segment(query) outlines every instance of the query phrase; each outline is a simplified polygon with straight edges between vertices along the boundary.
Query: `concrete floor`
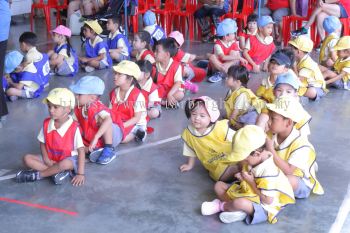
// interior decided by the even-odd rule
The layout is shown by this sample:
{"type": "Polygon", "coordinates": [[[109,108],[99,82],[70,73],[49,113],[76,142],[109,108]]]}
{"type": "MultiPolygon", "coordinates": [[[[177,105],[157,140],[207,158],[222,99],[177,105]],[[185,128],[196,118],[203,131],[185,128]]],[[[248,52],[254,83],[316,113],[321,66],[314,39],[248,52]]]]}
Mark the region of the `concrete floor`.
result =
{"type": "MultiPolygon", "coordinates": [[[[69,182],[57,187],[49,180],[25,184],[17,184],[11,179],[0,181],[0,232],[94,232],[236,232],[286,232],[290,233],[328,232],[335,219],[348,187],[350,174],[350,162],[347,151],[350,138],[349,134],[350,128],[349,122],[350,108],[349,104],[350,92],[332,89],[328,95],[317,103],[310,103],[305,107],[313,117],[310,140],[316,148],[319,167],[318,177],[325,190],[325,196],[312,196],[307,200],[299,200],[296,205],[289,206],[280,214],[278,224],[270,225],[266,223],[248,227],[243,222],[226,225],[220,222],[217,216],[201,216],[200,211],[201,202],[214,199],[213,183],[199,163],[191,172],[181,174],[177,168],[187,160],[182,155],[182,143],[179,138],[165,144],[163,140],[177,136],[188,123],[182,110],[164,110],[161,119],[151,121],[149,125],[155,128],[154,133],[148,136],[147,142],[140,146],[135,143],[120,146],[119,150],[121,155],[108,166],[86,163],[86,184],[82,187],[73,187],[69,182]],[[77,212],[77,216],[73,216],[2,201],[3,197],[77,212]]],[[[1,175],[13,174],[23,167],[21,157],[26,153],[40,153],[36,138],[43,121],[47,116],[47,109],[40,99],[34,100],[22,100],[8,104],[10,113],[4,126],[0,131],[0,171],[1,175]]],[[[209,95],[222,104],[226,91],[222,84],[201,83],[198,95],[209,95]]],[[[24,31],[29,30],[28,19],[23,22],[22,18],[17,18],[18,24],[12,27],[8,50],[18,48],[17,38],[24,31]]],[[[48,91],[56,87],[67,87],[85,74],[80,72],[75,78],[53,77],[43,97],[47,95],[48,91]]],[[[112,71],[98,71],[94,73],[106,82],[107,89],[103,98],[104,103],[109,99],[107,95],[112,88],[112,71]]],[[[39,24],[36,32],[39,36],[40,44],[39,48],[42,52],[53,46],[47,39],[43,25],[39,24]]],[[[211,45],[193,42],[186,44],[188,51],[202,53],[211,50],[211,45]]],[[[350,232],[350,220],[346,219],[342,232],[350,232]]],[[[253,78],[252,88],[256,87],[263,74],[253,78]]],[[[76,36],[72,42],[78,50],[80,42],[76,36]]]]}

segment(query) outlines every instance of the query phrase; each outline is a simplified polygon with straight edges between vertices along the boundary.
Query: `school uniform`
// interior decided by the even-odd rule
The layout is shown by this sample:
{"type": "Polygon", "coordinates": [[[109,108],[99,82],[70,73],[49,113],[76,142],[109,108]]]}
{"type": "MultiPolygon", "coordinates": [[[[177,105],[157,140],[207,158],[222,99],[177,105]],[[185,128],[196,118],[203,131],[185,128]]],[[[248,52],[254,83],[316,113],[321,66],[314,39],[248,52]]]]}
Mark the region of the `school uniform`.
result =
{"type": "Polygon", "coordinates": [[[96,36],[93,42],[91,39],[88,39],[85,43],[85,47],[86,57],[91,58],[95,58],[99,56],[100,54],[104,54],[104,58],[100,61],[100,64],[99,69],[102,69],[107,68],[112,65],[112,61],[110,56],[108,52],[108,47],[107,45],[100,36],[96,36]]]}
{"type": "Polygon", "coordinates": [[[75,173],[78,169],[78,149],[84,147],[83,141],[81,135],[78,123],[74,121],[71,116],[68,117],[70,118],[57,129],[54,124],[54,120],[50,118],[45,119],[42,127],[37,138],[38,138],[39,142],[44,143],[49,159],[54,161],[59,162],[65,159],[69,159],[73,162],[75,173]]]}
{"type": "Polygon", "coordinates": [[[152,25],[151,25],[144,27],[144,30],[150,33],[151,37],[150,45],[153,46],[155,42],[156,41],[160,41],[158,40],[164,39],[166,38],[166,34],[163,28],[156,24],[152,25]]]}
{"type": "Polygon", "coordinates": [[[238,37],[243,37],[246,41],[249,37],[254,36],[257,34],[257,29],[256,31],[252,33],[250,31],[243,29],[245,30],[243,30],[239,32],[238,33],[238,37]]]}
{"type": "Polygon", "coordinates": [[[159,64],[161,63],[156,62],[156,64],[153,68],[151,76],[152,76],[155,84],[158,85],[158,90],[159,96],[162,100],[163,99],[167,98],[168,93],[176,82],[183,82],[182,77],[182,70],[181,65],[180,63],[175,61],[171,58],[170,59],[168,65],[164,68],[159,64]]]}
{"type": "MultiPolygon", "coordinates": [[[[258,65],[259,65],[265,62],[272,54],[276,47],[273,41],[273,37],[272,36],[268,36],[264,38],[263,38],[259,36],[261,35],[257,34],[254,36],[252,36],[248,38],[246,42],[245,49],[248,50],[248,53],[252,60],[258,65]]],[[[246,66],[248,70],[252,70],[253,68],[251,64],[247,64],[246,66]]]]}
{"type": "Polygon", "coordinates": [[[147,49],[143,49],[141,52],[136,54],[136,60],[138,61],[143,60],[141,61],[145,60],[149,61],[152,64],[156,63],[155,62],[155,58],[153,52],[147,49]]]}
{"type": "Polygon", "coordinates": [[[268,103],[273,103],[275,99],[274,92],[273,94],[274,87],[274,83],[271,82],[270,76],[267,77],[262,79],[262,81],[256,92],[256,95],[264,100],[268,103]]]}
{"type": "Polygon", "coordinates": [[[324,78],[320,69],[317,63],[311,58],[309,54],[306,54],[300,61],[297,65],[298,75],[300,77],[304,77],[305,79],[301,82],[301,86],[298,92],[299,95],[304,95],[307,90],[307,88],[312,87],[316,88],[317,93],[317,97],[313,100],[317,100],[324,96],[328,91],[326,88],[326,84],[324,78]]]}
{"type": "Polygon", "coordinates": [[[183,68],[183,73],[186,65],[186,68],[190,69],[190,72],[193,73],[194,76],[189,79],[189,77],[188,76],[189,81],[196,82],[201,82],[206,76],[206,72],[205,70],[198,67],[196,67],[189,61],[191,54],[187,53],[180,49],[178,49],[177,53],[172,57],[174,61],[180,62],[182,64],[183,68]]]}
{"type": "Polygon", "coordinates": [[[314,148],[307,138],[300,133],[297,129],[293,128],[293,129],[289,136],[280,144],[277,141],[277,135],[273,135],[272,138],[276,152],[282,159],[286,161],[290,164],[296,167],[293,175],[299,178],[299,185],[298,189],[294,193],[296,198],[305,198],[309,196],[310,192],[320,195],[324,194],[324,190],[319,182],[316,177],[316,173],[315,169],[316,165],[316,153],[314,148]]]}
{"type": "MultiPolygon", "coordinates": [[[[142,89],[141,91],[145,99],[146,106],[147,110],[151,109],[152,108],[157,108],[161,113],[161,98],[159,97],[158,90],[158,86],[155,84],[154,83],[151,77],[150,77],[145,83],[141,88],[142,89]]],[[[149,121],[150,120],[148,116],[147,117],[147,121],[149,121]]]]}
{"type": "Polygon", "coordinates": [[[119,61],[125,60],[129,60],[132,49],[130,44],[128,40],[124,34],[122,34],[118,29],[116,32],[112,33],[109,34],[107,40],[108,49],[115,49],[122,48],[122,49],[121,53],[122,57],[119,61]]]}
{"type": "Polygon", "coordinates": [[[325,65],[325,62],[329,59],[331,58],[331,52],[335,51],[333,49],[334,47],[337,43],[339,39],[339,35],[337,33],[333,32],[328,35],[327,36],[324,40],[320,49],[320,51],[319,60],[322,65],[325,65]]]}
{"type": "Polygon", "coordinates": [[[127,92],[124,99],[121,99],[120,94],[120,90],[118,86],[110,92],[110,103],[109,107],[111,111],[113,122],[118,122],[120,121],[124,123],[134,117],[136,112],[142,112],[140,120],[134,125],[130,126],[126,128],[124,127],[122,128],[123,134],[123,139],[131,133],[135,133],[139,129],[146,131],[147,123],[147,118],[146,120],[147,115],[146,104],[145,98],[140,90],[132,85],[127,92]]]}
{"type": "Polygon", "coordinates": [[[217,40],[214,45],[213,52],[218,58],[221,63],[225,63],[226,62],[219,57],[222,55],[226,56],[230,54],[231,51],[235,51],[239,52],[239,45],[238,41],[235,40],[227,43],[221,40],[217,40]]]}
{"type": "Polygon", "coordinates": [[[32,47],[27,53],[25,56],[25,61],[28,63],[33,63],[35,66],[37,70],[37,73],[40,75],[44,86],[48,84],[50,79],[50,68],[49,59],[48,55],[44,53],[40,53],[36,48],[37,47],[32,47]]]}
{"type": "Polygon", "coordinates": [[[333,86],[340,89],[349,89],[350,87],[349,78],[350,80],[350,57],[343,59],[338,58],[334,65],[335,72],[336,71],[339,75],[341,72],[345,72],[346,74],[343,78],[331,84],[331,86],[333,86]]]}
{"type": "MultiPolygon", "coordinates": [[[[90,103],[87,108],[86,104],[83,107],[75,106],[73,118],[78,121],[81,128],[82,132],[83,141],[85,146],[89,146],[91,142],[94,138],[100,127],[97,122],[98,118],[104,119],[106,117],[111,116],[110,111],[100,100],[90,103]]],[[[123,137],[121,128],[124,127],[118,121],[119,124],[113,124],[113,134],[112,146],[115,147],[120,143],[123,137]]],[[[101,137],[96,144],[96,148],[104,148],[104,143],[103,138],[101,137]]]]}
{"type": "Polygon", "coordinates": [[[74,76],[79,70],[79,64],[78,57],[75,50],[71,47],[70,48],[70,54],[68,57],[68,51],[67,53],[68,48],[68,44],[64,43],[66,44],[59,45],[56,45],[54,49],[54,52],[59,55],[62,55],[64,58],[63,64],[61,64],[61,66],[56,68],[56,72],[58,75],[67,76],[74,76]]]}
{"type": "Polygon", "coordinates": [[[234,110],[237,109],[240,111],[235,119],[231,119],[230,123],[234,126],[237,122],[241,123],[245,125],[250,124],[255,124],[257,118],[260,113],[263,106],[265,105],[263,101],[258,98],[251,90],[241,86],[240,88],[234,91],[229,90],[225,98],[224,104],[227,116],[229,118],[234,110]]]}
{"type": "Polygon", "coordinates": [[[231,199],[244,198],[253,202],[254,214],[250,217],[249,214],[245,220],[247,224],[255,224],[267,221],[272,224],[277,222],[277,216],[284,207],[290,204],[294,204],[295,202],[292,186],[290,184],[287,177],[284,174],[274,163],[272,154],[270,157],[250,170],[253,175],[257,186],[263,195],[273,198],[273,202],[269,204],[261,202],[260,198],[253,190],[246,181],[242,181],[239,183],[235,183],[228,189],[226,193],[231,199]]]}
{"type": "Polygon", "coordinates": [[[229,128],[228,120],[220,120],[215,123],[208,128],[204,134],[200,134],[194,127],[190,125],[183,131],[182,136],[184,143],[183,151],[183,155],[189,157],[196,157],[200,160],[202,164],[209,172],[210,177],[215,180],[218,181],[223,174],[229,166],[235,164],[234,159],[231,155],[232,145],[232,139],[234,135],[235,131],[229,128]]]}

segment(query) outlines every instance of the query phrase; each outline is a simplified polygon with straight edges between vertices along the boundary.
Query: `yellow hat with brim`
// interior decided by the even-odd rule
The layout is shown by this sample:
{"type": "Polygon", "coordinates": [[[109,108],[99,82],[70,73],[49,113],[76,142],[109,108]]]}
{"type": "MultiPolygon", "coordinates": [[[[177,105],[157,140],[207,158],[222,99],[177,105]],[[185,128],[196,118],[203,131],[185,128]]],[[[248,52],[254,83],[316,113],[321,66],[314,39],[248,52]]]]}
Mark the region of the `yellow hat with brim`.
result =
{"type": "Polygon", "coordinates": [[[103,31],[102,27],[99,24],[97,20],[91,20],[83,22],[86,24],[94,31],[98,34],[101,34],[103,31]]]}
{"type": "Polygon", "coordinates": [[[116,72],[130,76],[131,76],[137,80],[137,81],[139,80],[141,75],[141,71],[138,65],[134,62],[126,60],[123,60],[115,66],[113,66],[113,70],[116,72]]]}
{"type": "Polygon", "coordinates": [[[293,46],[302,51],[307,52],[311,52],[313,49],[314,44],[312,40],[307,36],[303,35],[301,35],[290,41],[288,43],[293,46]]]}
{"type": "Polygon", "coordinates": [[[231,154],[231,158],[233,158],[233,161],[236,162],[242,161],[248,157],[252,152],[261,147],[265,144],[266,140],[266,135],[264,131],[261,127],[254,125],[246,125],[235,133],[232,143],[233,143],[233,146],[231,154]]]}
{"type": "Polygon", "coordinates": [[[277,113],[281,115],[286,118],[290,119],[294,122],[300,122],[303,118],[303,112],[305,111],[300,103],[295,97],[286,96],[282,96],[278,98],[271,104],[266,105],[269,110],[277,113]]]}
{"type": "Polygon", "coordinates": [[[48,95],[42,102],[45,104],[46,104],[49,102],[55,105],[61,106],[64,107],[70,107],[72,110],[75,106],[75,97],[74,95],[69,89],[65,88],[56,88],[52,90],[51,90],[48,95]]]}
{"type": "Polygon", "coordinates": [[[350,36],[345,36],[341,37],[337,43],[333,48],[333,50],[341,50],[350,49],[350,36]]]}

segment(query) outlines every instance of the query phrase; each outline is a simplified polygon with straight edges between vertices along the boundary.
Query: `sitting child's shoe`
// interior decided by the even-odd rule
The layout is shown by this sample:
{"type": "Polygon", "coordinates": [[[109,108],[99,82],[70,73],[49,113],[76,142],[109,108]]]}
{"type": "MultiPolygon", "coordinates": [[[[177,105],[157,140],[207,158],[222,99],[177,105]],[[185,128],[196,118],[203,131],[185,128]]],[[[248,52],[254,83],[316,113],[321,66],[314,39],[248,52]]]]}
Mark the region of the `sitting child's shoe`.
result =
{"type": "Polygon", "coordinates": [[[213,83],[220,82],[223,78],[223,74],[220,72],[218,72],[214,74],[208,78],[208,82],[213,83]]]}
{"type": "Polygon", "coordinates": [[[92,151],[89,155],[89,157],[88,157],[91,162],[96,163],[99,157],[100,157],[103,150],[103,148],[99,148],[99,149],[92,151]]]}
{"type": "Polygon", "coordinates": [[[68,178],[70,175],[70,171],[64,171],[60,172],[52,176],[52,178],[53,182],[57,185],[59,185],[63,184],[67,177],[68,178]]]}
{"type": "Polygon", "coordinates": [[[305,28],[303,27],[299,29],[291,32],[291,36],[293,37],[297,37],[301,35],[308,34],[308,30],[305,28]]]}
{"type": "Polygon", "coordinates": [[[198,85],[195,84],[190,81],[185,81],[184,83],[184,87],[185,89],[190,91],[190,92],[194,94],[198,92],[199,88],[198,85]]]}
{"type": "Polygon", "coordinates": [[[86,66],[85,69],[86,72],[89,73],[94,71],[95,69],[95,68],[90,66],[86,66]]]}
{"type": "Polygon", "coordinates": [[[203,202],[201,206],[201,211],[202,215],[212,215],[220,212],[220,205],[221,201],[218,199],[214,199],[213,201],[209,202],[203,202]]]}
{"type": "Polygon", "coordinates": [[[247,214],[245,212],[241,211],[235,211],[233,212],[224,212],[220,213],[219,217],[222,222],[225,223],[230,223],[239,221],[243,221],[247,216],[247,214]]]}
{"type": "Polygon", "coordinates": [[[144,142],[146,138],[147,135],[146,132],[140,129],[138,129],[135,134],[135,141],[138,142],[144,142]]]}
{"type": "Polygon", "coordinates": [[[19,171],[16,175],[16,182],[21,183],[30,182],[34,182],[34,181],[38,180],[38,178],[37,171],[31,170],[21,170],[23,171],[19,171]]]}
{"type": "Polygon", "coordinates": [[[110,163],[112,161],[116,158],[116,151],[111,147],[104,147],[100,156],[97,160],[96,163],[105,165],[106,164],[110,163]]]}

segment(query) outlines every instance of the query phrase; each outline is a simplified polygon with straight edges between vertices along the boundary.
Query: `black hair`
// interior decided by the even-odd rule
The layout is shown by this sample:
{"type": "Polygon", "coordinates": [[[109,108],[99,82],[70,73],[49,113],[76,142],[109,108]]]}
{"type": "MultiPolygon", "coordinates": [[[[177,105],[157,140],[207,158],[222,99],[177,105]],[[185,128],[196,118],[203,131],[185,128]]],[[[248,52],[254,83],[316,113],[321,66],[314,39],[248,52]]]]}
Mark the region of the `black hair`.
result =
{"type": "Polygon", "coordinates": [[[22,43],[24,42],[25,43],[30,45],[34,47],[35,46],[36,46],[37,41],[37,37],[35,33],[31,32],[24,32],[24,34],[23,32],[19,38],[19,42],[22,43]]]}
{"type": "Polygon", "coordinates": [[[284,48],[277,51],[281,51],[279,52],[283,53],[287,56],[288,56],[291,62],[290,66],[285,66],[288,68],[292,68],[294,63],[295,63],[295,56],[292,50],[290,49],[292,48],[284,48]]]}
{"type": "Polygon", "coordinates": [[[155,45],[156,46],[161,45],[163,47],[164,51],[169,52],[170,56],[172,57],[177,54],[178,49],[175,45],[173,41],[174,40],[172,40],[168,38],[164,39],[162,39],[156,42],[155,45]]]}
{"type": "Polygon", "coordinates": [[[151,38],[151,36],[149,32],[145,31],[139,31],[137,34],[141,41],[142,42],[146,42],[146,47],[147,49],[152,51],[150,44],[151,38]]]}
{"type": "Polygon", "coordinates": [[[109,16],[108,15],[107,19],[111,19],[112,20],[114,24],[118,24],[119,27],[121,24],[121,17],[116,16],[118,15],[113,15],[113,14],[109,16]]]}
{"type": "Polygon", "coordinates": [[[83,29],[87,28],[88,29],[92,32],[97,35],[97,34],[88,24],[84,24],[83,29]]]}
{"type": "Polygon", "coordinates": [[[191,113],[195,108],[201,104],[205,105],[204,101],[200,99],[197,99],[193,100],[187,100],[185,104],[185,109],[184,107],[186,117],[189,119],[191,117],[191,113]]]}
{"type": "Polygon", "coordinates": [[[147,73],[151,73],[153,66],[148,60],[140,60],[135,63],[139,66],[139,67],[141,71],[147,73]]]}
{"type": "Polygon", "coordinates": [[[248,30],[248,23],[251,22],[257,22],[259,17],[257,14],[253,13],[249,15],[247,19],[247,26],[243,29],[247,32],[248,30]]]}
{"type": "Polygon", "coordinates": [[[136,79],[132,76],[125,74],[124,74],[128,80],[132,80],[131,85],[135,85],[133,86],[137,88],[140,90],[142,90],[141,86],[140,85],[136,79]]]}
{"type": "Polygon", "coordinates": [[[227,75],[230,79],[232,77],[233,79],[238,80],[241,82],[242,86],[247,87],[247,84],[249,80],[249,73],[246,67],[241,65],[232,65],[228,70],[227,75]]]}

